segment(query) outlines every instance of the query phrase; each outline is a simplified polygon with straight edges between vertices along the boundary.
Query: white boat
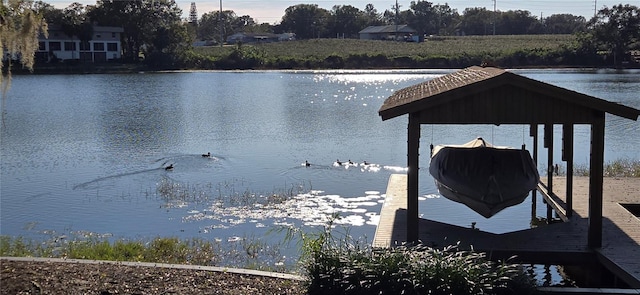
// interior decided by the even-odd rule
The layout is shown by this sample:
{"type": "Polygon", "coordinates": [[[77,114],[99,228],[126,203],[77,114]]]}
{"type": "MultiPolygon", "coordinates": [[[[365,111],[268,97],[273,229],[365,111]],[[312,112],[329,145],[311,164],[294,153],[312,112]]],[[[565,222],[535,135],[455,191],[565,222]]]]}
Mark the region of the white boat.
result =
{"type": "Polygon", "coordinates": [[[505,208],[519,204],[526,199],[530,191],[536,188],[539,178],[536,166],[527,150],[493,146],[480,138],[462,145],[439,145],[433,149],[429,171],[434,178],[440,194],[449,199],[464,204],[484,217],[489,218],[505,208]]]}

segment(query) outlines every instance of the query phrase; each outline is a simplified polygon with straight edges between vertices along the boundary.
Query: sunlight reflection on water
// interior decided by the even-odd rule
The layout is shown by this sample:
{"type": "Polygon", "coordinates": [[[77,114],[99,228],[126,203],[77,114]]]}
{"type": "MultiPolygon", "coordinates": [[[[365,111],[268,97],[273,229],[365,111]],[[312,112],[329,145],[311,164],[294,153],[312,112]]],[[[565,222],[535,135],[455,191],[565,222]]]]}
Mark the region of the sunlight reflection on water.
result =
{"type": "MultiPolygon", "coordinates": [[[[348,71],[310,71],[191,72],[121,75],[14,76],[1,135],[1,234],[37,237],[41,233],[88,232],[118,237],[176,236],[186,238],[196,237],[238,243],[251,234],[268,240],[267,232],[280,226],[321,227],[337,212],[343,217],[335,223],[350,227],[352,235],[373,237],[389,176],[394,173],[406,173],[406,117],[382,122],[377,112],[383,101],[396,90],[446,73],[452,70],[348,71]],[[353,160],[355,165],[333,165],[336,159],[353,160]],[[214,154],[211,158],[200,157],[207,152],[214,154]],[[170,164],[175,165],[173,171],[163,169],[170,164]]],[[[440,197],[429,173],[420,173],[420,216],[460,226],[470,226],[474,221],[481,230],[499,233],[530,227],[530,198],[520,205],[506,209],[490,219],[485,219],[464,206],[440,197]]],[[[522,75],[640,109],[640,73],[555,70],[513,70],[522,75]]],[[[429,167],[429,144],[460,144],[480,135],[498,145],[532,147],[528,132],[523,126],[457,126],[423,126],[420,167],[429,167]]],[[[607,116],[605,159],[623,158],[640,159],[640,122],[607,116]]],[[[576,163],[587,163],[590,131],[584,126],[576,126],[576,163]]],[[[561,136],[555,136],[556,146],[560,146],[561,136]]]]}

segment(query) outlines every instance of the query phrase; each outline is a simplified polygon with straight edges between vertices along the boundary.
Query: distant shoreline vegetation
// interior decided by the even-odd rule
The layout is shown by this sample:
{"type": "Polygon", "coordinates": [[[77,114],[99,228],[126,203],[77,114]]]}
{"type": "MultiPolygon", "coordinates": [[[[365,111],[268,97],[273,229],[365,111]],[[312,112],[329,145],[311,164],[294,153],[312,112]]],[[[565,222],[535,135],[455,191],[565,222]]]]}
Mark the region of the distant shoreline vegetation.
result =
{"type": "MultiPolygon", "coordinates": [[[[577,37],[573,35],[498,35],[494,36],[454,36],[431,38],[419,43],[350,39],[316,39],[280,42],[229,45],[222,47],[217,46],[195,47],[178,56],[159,58],[150,57],[135,63],[106,63],[102,64],[82,63],[75,61],[52,64],[36,64],[33,72],[37,74],[73,73],[111,73],[172,70],[245,70],[320,69],[375,69],[464,68],[470,66],[483,64],[505,68],[554,67],[607,67],[611,64],[597,54],[581,52],[577,37]]],[[[631,68],[640,68],[639,63],[626,65],[631,68]]]]}
{"type": "MultiPolygon", "coordinates": [[[[604,177],[640,177],[640,159],[620,159],[604,164],[604,177]]],[[[581,165],[574,166],[574,175],[579,176],[589,176],[589,166],[585,164],[581,165]]]]}

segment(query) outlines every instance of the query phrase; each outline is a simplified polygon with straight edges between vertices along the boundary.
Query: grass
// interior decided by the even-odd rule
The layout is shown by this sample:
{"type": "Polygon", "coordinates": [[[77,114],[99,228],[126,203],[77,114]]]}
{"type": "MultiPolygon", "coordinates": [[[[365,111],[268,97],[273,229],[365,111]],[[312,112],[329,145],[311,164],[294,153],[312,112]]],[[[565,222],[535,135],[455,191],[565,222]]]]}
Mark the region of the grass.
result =
{"type": "MultiPolygon", "coordinates": [[[[306,284],[308,294],[325,294],[333,292],[339,294],[526,294],[535,291],[535,281],[525,273],[519,265],[506,263],[497,263],[487,260],[484,254],[460,250],[454,245],[440,250],[420,245],[408,247],[404,246],[388,249],[374,249],[365,240],[356,240],[346,233],[342,236],[336,235],[333,225],[336,216],[321,231],[304,232],[299,229],[288,228],[288,240],[298,236],[302,272],[309,278],[306,284]]],[[[0,235],[0,256],[30,256],[84,259],[211,265],[215,265],[221,257],[239,255],[244,256],[246,264],[233,266],[273,271],[275,269],[263,268],[265,260],[261,253],[265,249],[264,245],[250,238],[239,244],[240,250],[234,253],[221,251],[218,243],[206,241],[201,239],[183,240],[176,238],[158,238],[148,241],[129,241],[123,240],[109,241],[103,238],[72,238],[60,237],[41,243],[0,235]]]]}
{"type": "Polygon", "coordinates": [[[568,65],[576,63],[575,52],[578,45],[574,35],[519,35],[503,36],[457,36],[443,37],[418,43],[351,39],[317,39],[257,44],[248,44],[220,47],[196,47],[186,59],[186,66],[207,69],[279,69],[360,68],[457,68],[481,64],[484,60],[503,67],[515,66],[568,65]]]}
{"type": "Polygon", "coordinates": [[[56,257],[75,259],[148,262],[193,264],[202,265],[210,265],[215,262],[216,256],[220,255],[219,246],[215,243],[198,239],[182,241],[176,238],[156,238],[148,242],[140,241],[117,240],[112,242],[106,239],[93,238],[85,239],[75,239],[68,241],[61,239],[51,240],[39,243],[32,241],[26,241],[21,237],[16,238],[5,236],[0,236],[0,256],[56,257]]]}
{"type": "MultiPolygon", "coordinates": [[[[640,160],[628,159],[618,159],[611,162],[604,164],[604,170],[603,172],[605,177],[640,177],[640,160]]],[[[586,163],[581,165],[575,165],[573,171],[575,176],[590,176],[589,167],[586,163]]],[[[562,175],[566,175],[566,169],[562,166],[560,173],[562,175]]]]}
{"type": "MultiPolygon", "coordinates": [[[[323,59],[329,56],[347,57],[351,55],[374,55],[383,54],[390,58],[408,56],[430,57],[435,56],[450,57],[462,55],[497,55],[509,53],[521,50],[553,50],[563,47],[572,46],[576,40],[573,35],[503,35],[499,36],[466,36],[442,37],[435,41],[427,41],[418,43],[402,42],[395,42],[376,40],[342,39],[317,39],[257,44],[252,46],[261,50],[269,57],[276,57],[307,58],[312,57],[323,59]]],[[[193,49],[198,53],[205,55],[222,57],[228,55],[234,47],[226,47],[200,47],[193,49]]]]}
{"type": "Polygon", "coordinates": [[[38,242],[18,237],[0,236],[0,256],[23,257],[44,257],[78,259],[119,261],[147,262],[212,266],[224,266],[280,272],[290,271],[287,266],[278,262],[282,257],[277,246],[271,246],[254,237],[246,237],[235,243],[226,245],[221,241],[211,241],[203,239],[181,239],[174,237],[160,237],[149,240],[119,240],[111,241],[105,238],[89,238],[75,237],[70,239],[62,238],[51,239],[43,242],[38,242]]]}

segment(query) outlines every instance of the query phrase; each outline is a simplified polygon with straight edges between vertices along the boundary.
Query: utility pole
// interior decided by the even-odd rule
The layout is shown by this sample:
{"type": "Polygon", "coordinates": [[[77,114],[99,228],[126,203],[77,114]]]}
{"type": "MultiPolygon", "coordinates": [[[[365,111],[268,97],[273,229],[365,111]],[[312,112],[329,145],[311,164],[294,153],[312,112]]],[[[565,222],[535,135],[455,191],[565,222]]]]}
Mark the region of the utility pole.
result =
{"type": "Polygon", "coordinates": [[[398,35],[399,31],[398,33],[399,10],[398,0],[396,0],[395,11],[396,12],[395,19],[395,41],[397,41],[399,40],[398,35]]]}
{"type": "Polygon", "coordinates": [[[597,0],[594,0],[594,17],[598,16],[597,15],[597,0]]]}
{"type": "Polygon", "coordinates": [[[196,2],[191,2],[190,12],[189,17],[189,23],[194,24],[192,25],[197,25],[198,18],[196,6],[196,2]]]}
{"type": "Polygon", "coordinates": [[[497,7],[496,2],[498,0],[493,0],[494,7],[493,20],[493,35],[497,34],[496,33],[496,5],[497,7]]]}
{"type": "Polygon", "coordinates": [[[224,32],[223,15],[222,4],[222,0],[220,0],[220,12],[219,16],[220,30],[220,47],[223,47],[224,41],[224,32]]]}

